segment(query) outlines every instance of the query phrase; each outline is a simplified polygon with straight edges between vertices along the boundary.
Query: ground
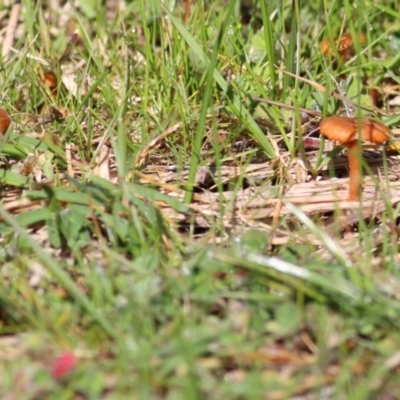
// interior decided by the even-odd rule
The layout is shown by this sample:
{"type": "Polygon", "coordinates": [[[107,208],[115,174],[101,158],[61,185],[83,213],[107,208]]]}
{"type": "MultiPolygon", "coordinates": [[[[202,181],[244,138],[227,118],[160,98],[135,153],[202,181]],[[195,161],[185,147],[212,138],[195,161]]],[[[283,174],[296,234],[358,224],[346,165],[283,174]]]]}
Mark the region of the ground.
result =
{"type": "Polygon", "coordinates": [[[6,0],[0,5],[1,68],[0,129],[0,266],[0,398],[5,399],[351,399],[397,399],[400,382],[399,214],[400,210],[398,148],[400,93],[400,15],[396,1],[325,2],[273,1],[266,2],[238,1],[70,1],[14,2],[6,0]],[[362,143],[363,183],[358,201],[348,201],[349,180],[346,150],[336,143],[319,138],[319,121],[333,115],[381,121],[391,132],[385,147],[362,143]]]}

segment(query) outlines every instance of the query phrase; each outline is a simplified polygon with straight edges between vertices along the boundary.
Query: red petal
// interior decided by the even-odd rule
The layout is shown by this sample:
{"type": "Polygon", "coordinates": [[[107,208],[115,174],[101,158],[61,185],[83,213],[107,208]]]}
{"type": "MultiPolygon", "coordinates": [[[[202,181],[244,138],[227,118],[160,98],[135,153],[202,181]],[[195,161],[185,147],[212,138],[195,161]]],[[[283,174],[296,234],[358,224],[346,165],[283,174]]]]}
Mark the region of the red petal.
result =
{"type": "Polygon", "coordinates": [[[77,360],[75,356],[70,352],[65,352],[55,360],[53,366],[52,364],[51,373],[54,379],[58,380],[61,379],[67,374],[75,369],[77,365],[77,360]]]}

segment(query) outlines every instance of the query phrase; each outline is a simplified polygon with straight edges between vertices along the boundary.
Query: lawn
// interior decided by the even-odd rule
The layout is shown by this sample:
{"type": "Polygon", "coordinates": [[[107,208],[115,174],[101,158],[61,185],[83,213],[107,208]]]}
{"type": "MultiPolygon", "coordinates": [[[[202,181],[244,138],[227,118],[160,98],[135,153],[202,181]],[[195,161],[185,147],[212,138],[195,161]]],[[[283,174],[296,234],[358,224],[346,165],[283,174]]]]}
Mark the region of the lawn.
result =
{"type": "Polygon", "coordinates": [[[399,165],[400,103],[400,14],[397,0],[291,1],[133,1],[57,0],[36,2],[4,0],[0,5],[1,66],[0,71],[1,107],[12,122],[0,139],[0,398],[5,400],[64,399],[264,399],[268,400],[293,399],[397,399],[400,391],[400,265],[399,251],[400,195],[399,165]],[[346,147],[320,136],[319,121],[329,116],[350,117],[357,135],[365,118],[382,123],[391,131],[386,145],[357,144],[363,177],[357,200],[349,201],[349,169],[346,147]]]}

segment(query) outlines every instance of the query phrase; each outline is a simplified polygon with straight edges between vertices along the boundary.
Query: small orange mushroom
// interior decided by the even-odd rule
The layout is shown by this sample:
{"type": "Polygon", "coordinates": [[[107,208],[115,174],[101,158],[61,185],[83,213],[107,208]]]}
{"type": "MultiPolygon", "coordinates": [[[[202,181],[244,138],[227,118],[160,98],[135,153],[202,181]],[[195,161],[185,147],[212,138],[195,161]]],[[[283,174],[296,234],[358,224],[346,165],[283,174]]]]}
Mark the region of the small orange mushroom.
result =
{"type": "MultiPolygon", "coordinates": [[[[58,80],[55,74],[51,71],[44,71],[41,80],[43,86],[47,91],[50,95],[53,101],[57,103],[58,97],[58,80]]],[[[58,109],[54,107],[50,106],[46,106],[46,102],[42,102],[38,107],[38,112],[41,114],[51,114],[52,119],[59,120],[63,119],[69,112],[64,107],[60,105],[58,109]]]]}
{"type": "Polygon", "coordinates": [[[52,95],[56,97],[57,95],[57,91],[58,83],[57,79],[55,75],[52,71],[47,71],[43,73],[43,82],[44,86],[48,88],[52,94],[52,95]]]}
{"type": "MultiPolygon", "coordinates": [[[[343,61],[347,61],[346,60],[348,53],[352,47],[354,42],[350,33],[345,33],[339,38],[334,41],[340,56],[343,61]]],[[[321,51],[324,55],[331,54],[333,53],[333,49],[331,41],[327,38],[322,40],[319,47],[321,51]]],[[[358,38],[360,43],[365,43],[366,39],[365,35],[361,33],[358,38]]]]}
{"type": "Polygon", "coordinates": [[[389,129],[382,123],[365,118],[360,120],[356,118],[332,116],[324,119],[320,122],[320,134],[331,140],[337,141],[343,144],[347,147],[349,164],[349,201],[354,201],[358,200],[359,194],[359,189],[361,185],[361,178],[359,158],[359,152],[358,139],[376,144],[382,144],[389,139],[389,129]]]}
{"type": "Polygon", "coordinates": [[[0,134],[4,135],[6,133],[11,122],[11,118],[7,111],[3,110],[5,109],[0,108],[0,134]]]}

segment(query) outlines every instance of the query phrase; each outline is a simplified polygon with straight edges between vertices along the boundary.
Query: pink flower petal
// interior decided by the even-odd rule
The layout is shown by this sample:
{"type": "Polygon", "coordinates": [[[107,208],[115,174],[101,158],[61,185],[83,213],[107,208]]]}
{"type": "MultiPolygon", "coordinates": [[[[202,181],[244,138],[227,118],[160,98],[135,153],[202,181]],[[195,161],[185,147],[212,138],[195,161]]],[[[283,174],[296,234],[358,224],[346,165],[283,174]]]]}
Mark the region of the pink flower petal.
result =
{"type": "Polygon", "coordinates": [[[59,380],[63,378],[67,374],[71,372],[76,368],[77,364],[77,359],[72,352],[66,352],[56,358],[51,368],[51,373],[54,379],[59,380]]]}

